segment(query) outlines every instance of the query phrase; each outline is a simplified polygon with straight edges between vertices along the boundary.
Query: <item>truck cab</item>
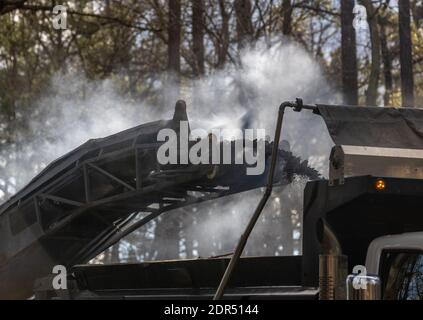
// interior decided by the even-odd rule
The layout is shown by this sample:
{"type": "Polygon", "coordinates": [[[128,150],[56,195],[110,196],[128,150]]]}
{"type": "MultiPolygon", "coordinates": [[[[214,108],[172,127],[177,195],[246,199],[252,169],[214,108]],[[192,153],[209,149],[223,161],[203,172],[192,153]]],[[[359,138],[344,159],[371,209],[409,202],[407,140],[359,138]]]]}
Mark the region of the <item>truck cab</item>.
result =
{"type": "Polygon", "coordinates": [[[366,270],[369,275],[377,276],[381,285],[376,289],[380,290],[380,298],[386,300],[423,300],[423,232],[416,232],[414,233],[407,233],[396,235],[391,235],[378,238],[371,243],[367,252],[366,265],[366,270]]]}

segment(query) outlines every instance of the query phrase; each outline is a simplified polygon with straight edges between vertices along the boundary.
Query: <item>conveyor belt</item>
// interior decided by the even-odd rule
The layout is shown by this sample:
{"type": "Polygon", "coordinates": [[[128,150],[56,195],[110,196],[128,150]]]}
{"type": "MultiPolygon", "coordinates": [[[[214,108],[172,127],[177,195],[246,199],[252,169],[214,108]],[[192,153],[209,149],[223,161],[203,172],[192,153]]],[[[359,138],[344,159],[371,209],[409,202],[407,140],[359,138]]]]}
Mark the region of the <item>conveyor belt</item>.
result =
{"type": "MultiPolygon", "coordinates": [[[[178,129],[179,120],[188,119],[184,110],[176,110],[174,119],[145,124],[102,139],[91,140],[52,163],[12,198],[0,207],[0,298],[24,298],[32,294],[32,286],[35,279],[51,273],[53,266],[59,264],[70,267],[76,264],[85,263],[119,240],[128,228],[134,228],[133,222],[138,213],[142,212],[144,216],[134,227],[140,227],[165,211],[264,186],[267,170],[260,176],[247,176],[245,165],[206,165],[160,166],[157,161],[157,133],[164,128],[178,129]]],[[[304,170],[314,178],[318,175],[288,152],[280,150],[280,158],[284,158],[284,173],[281,168],[277,173],[277,183],[287,182],[290,176],[299,170],[304,170]]],[[[266,143],[266,164],[271,151],[271,144],[266,143]]]]}

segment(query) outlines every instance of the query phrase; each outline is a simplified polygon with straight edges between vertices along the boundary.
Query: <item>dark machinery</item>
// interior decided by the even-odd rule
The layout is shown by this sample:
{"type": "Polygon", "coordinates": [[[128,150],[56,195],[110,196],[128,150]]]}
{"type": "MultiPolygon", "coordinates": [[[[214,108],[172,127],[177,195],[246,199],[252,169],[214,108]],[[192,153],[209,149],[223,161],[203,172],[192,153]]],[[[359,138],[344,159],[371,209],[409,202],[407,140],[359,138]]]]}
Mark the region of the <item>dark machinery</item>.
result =
{"type": "Polygon", "coordinates": [[[35,292],[37,298],[92,299],[213,298],[244,298],[315,299],[342,299],[346,297],[345,276],[355,265],[365,264],[377,275],[387,268],[381,259],[382,270],[377,268],[382,245],[389,246],[389,241],[379,238],[388,235],[404,236],[403,247],[420,237],[408,234],[423,231],[423,220],[420,210],[423,204],[423,182],[420,176],[423,145],[423,111],[416,109],[307,105],[298,100],[281,104],[274,142],[266,144],[266,170],[261,176],[245,176],[245,165],[211,165],[159,166],[156,160],[156,134],[162,128],[176,128],[180,120],[187,119],[183,103],[178,103],[174,119],[143,125],[104,139],[90,141],[53,163],[0,209],[0,298],[26,298],[35,292]],[[204,259],[115,265],[82,265],[129,233],[168,210],[259,187],[267,187],[263,197],[231,258],[204,259]],[[295,173],[312,178],[304,190],[303,253],[301,257],[276,257],[240,258],[246,242],[275,184],[286,184],[295,173]],[[298,111],[312,112],[323,117],[335,145],[331,155],[329,180],[320,179],[317,173],[287,151],[278,148],[284,112],[288,108],[298,111]],[[50,278],[39,279],[34,290],[34,280],[49,275],[54,264],[62,264],[71,269],[68,279],[69,290],[52,290],[50,278]],[[148,213],[142,220],[133,220],[138,212],[148,213]]]}
{"type": "MultiPolygon", "coordinates": [[[[103,139],[91,140],[51,164],[12,198],[0,207],[0,298],[26,298],[32,295],[34,282],[38,278],[50,274],[54,265],[63,265],[68,267],[87,262],[129,233],[150,221],[166,211],[235,193],[261,187],[265,184],[268,168],[261,176],[246,176],[246,165],[171,165],[161,166],[157,161],[157,150],[162,143],[157,143],[157,133],[164,128],[178,129],[180,122],[188,119],[184,102],[178,101],[173,120],[154,122],[136,127],[103,139]],[[141,212],[145,214],[139,221],[134,218],[141,212]]],[[[278,150],[278,157],[288,170],[278,169],[278,183],[288,183],[293,174],[300,173],[317,179],[318,174],[286,150],[278,150]]],[[[266,163],[269,159],[272,145],[266,142],[266,163]]]]}

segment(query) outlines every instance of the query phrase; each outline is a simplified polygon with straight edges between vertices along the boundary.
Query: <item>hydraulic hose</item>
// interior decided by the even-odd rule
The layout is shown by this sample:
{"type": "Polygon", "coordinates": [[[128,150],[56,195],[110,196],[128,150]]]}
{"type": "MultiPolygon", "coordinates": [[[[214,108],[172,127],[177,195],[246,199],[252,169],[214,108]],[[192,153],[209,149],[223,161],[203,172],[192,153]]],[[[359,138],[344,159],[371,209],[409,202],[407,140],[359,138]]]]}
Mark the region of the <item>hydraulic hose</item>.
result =
{"type": "Polygon", "coordinates": [[[273,186],[274,174],[277,162],[278,149],[284,116],[285,110],[288,107],[292,108],[297,111],[299,111],[303,108],[302,100],[298,99],[296,102],[285,102],[280,105],[278,115],[271,158],[271,164],[267,179],[267,183],[265,192],[258,205],[238,243],[222,278],[213,300],[220,300],[223,296],[226,288],[231,278],[248,240],[249,237],[266,203],[272,192],[273,186]]]}

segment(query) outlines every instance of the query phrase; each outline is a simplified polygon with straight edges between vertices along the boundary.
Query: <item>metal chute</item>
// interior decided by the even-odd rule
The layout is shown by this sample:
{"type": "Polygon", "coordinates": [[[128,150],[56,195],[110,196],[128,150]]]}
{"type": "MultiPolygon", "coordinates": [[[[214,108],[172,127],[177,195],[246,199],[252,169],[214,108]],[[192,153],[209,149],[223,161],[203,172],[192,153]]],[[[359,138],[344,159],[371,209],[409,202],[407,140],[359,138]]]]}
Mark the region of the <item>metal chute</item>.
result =
{"type": "MultiPolygon", "coordinates": [[[[272,143],[266,143],[266,171],[260,176],[247,176],[245,165],[230,164],[226,165],[160,165],[157,161],[157,150],[161,144],[157,142],[157,133],[164,128],[177,129],[181,121],[187,120],[185,103],[177,102],[174,119],[145,124],[102,139],[91,140],[52,163],[13,197],[0,207],[0,298],[25,298],[32,294],[34,280],[51,273],[53,266],[59,264],[68,267],[87,262],[131,231],[147,223],[164,212],[181,207],[264,186],[268,170],[268,165],[272,143]],[[135,217],[141,212],[144,216],[136,221],[135,217]]],[[[288,184],[290,176],[304,169],[303,163],[289,152],[278,149],[281,163],[290,162],[290,173],[283,172],[283,167],[278,168],[275,183],[288,184]]],[[[307,167],[304,173],[317,177],[318,173],[307,167]]]]}

